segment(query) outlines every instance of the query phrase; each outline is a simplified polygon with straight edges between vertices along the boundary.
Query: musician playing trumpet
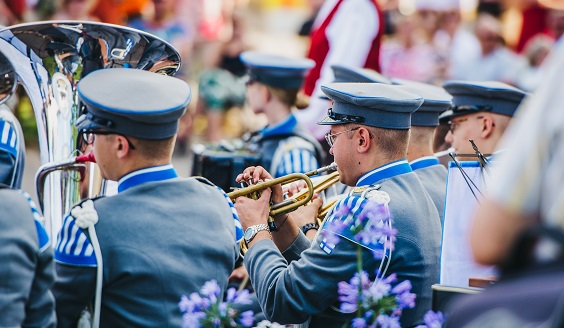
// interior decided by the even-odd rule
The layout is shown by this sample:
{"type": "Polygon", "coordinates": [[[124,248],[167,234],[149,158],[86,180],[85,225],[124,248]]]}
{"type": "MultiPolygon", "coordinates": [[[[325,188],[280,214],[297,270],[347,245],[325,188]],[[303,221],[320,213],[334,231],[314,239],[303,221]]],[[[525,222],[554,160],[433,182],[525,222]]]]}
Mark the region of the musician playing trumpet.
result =
{"type": "MultiPolygon", "coordinates": [[[[312,243],[294,223],[296,213],[275,217],[277,232],[259,228],[267,222],[271,197],[274,203],[282,201],[282,189],[279,185],[264,191],[258,201],[241,196],[234,202],[245,231],[245,239],[249,247],[244,260],[262,309],[267,319],[286,324],[306,323],[310,327],[340,327],[354,317],[354,313],[342,313],[339,309],[337,284],[352,278],[356,270],[356,249],[361,246],[364,270],[372,275],[380,265],[389,263],[389,268],[382,275],[397,274],[399,281],[410,279],[413,286],[412,290],[417,296],[417,307],[405,311],[400,322],[404,326],[415,326],[423,321],[423,316],[431,307],[431,285],[437,281],[439,267],[438,263],[441,232],[440,222],[437,211],[425,189],[407,162],[406,155],[411,115],[424,101],[421,97],[398,89],[394,86],[370,83],[334,83],[322,87],[323,92],[334,101],[333,108],[328,110],[328,117],[318,124],[330,125],[331,131],[326,137],[337,164],[341,182],[355,187],[347,197],[336,204],[325,220],[322,228],[343,238],[335,246],[319,232],[312,243]],[[393,218],[393,227],[398,230],[395,249],[391,254],[380,242],[358,241],[352,238],[343,208],[350,205],[354,216],[369,202],[375,202],[389,209],[393,218]],[[383,250],[387,255],[381,260],[374,259],[372,251],[383,250]],[[339,220],[345,227],[340,233],[329,229],[339,220]]],[[[250,179],[254,181],[270,179],[271,175],[263,167],[250,167],[238,176],[238,180],[250,179]]],[[[321,200],[314,200],[309,211],[309,216],[316,216],[321,200]]]]}
{"type": "Polygon", "coordinates": [[[180,79],[135,69],[114,68],[92,72],[80,81],[77,88],[78,96],[86,108],[77,122],[77,127],[87,143],[91,144],[102,175],[106,179],[118,181],[118,195],[87,200],[76,205],[65,219],[55,249],[57,279],[53,289],[59,327],[75,327],[82,310],[93,300],[100,300],[96,287],[101,286],[101,314],[99,322],[101,327],[179,327],[182,323],[182,314],[177,305],[182,295],[197,292],[206,281],[213,279],[224,289],[227,285],[227,280],[239,254],[237,241],[242,238],[240,223],[226,194],[204,179],[178,177],[171,160],[179,120],[190,100],[191,92],[189,86],[180,79]]]}

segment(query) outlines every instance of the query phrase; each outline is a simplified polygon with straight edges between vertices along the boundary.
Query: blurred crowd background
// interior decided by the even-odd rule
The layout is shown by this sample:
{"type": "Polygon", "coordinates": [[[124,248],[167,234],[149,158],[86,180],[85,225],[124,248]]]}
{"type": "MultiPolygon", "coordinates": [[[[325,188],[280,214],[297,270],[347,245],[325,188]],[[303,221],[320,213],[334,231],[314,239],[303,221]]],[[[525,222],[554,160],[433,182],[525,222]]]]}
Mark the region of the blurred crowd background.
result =
{"type": "MultiPolygon", "coordinates": [[[[308,48],[311,26],[317,12],[324,0],[0,0],[0,24],[5,26],[42,20],[69,20],[96,21],[133,27],[156,35],[171,43],[182,56],[183,66],[177,77],[187,80],[194,91],[189,113],[183,119],[176,152],[181,154],[190,150],[190,144],[196,142],[216,142],[223,139],[236,138],[246,132],[263,126],[265,121],[245,109],[244,67],[237,57],[244,50],[255,50],[295,57],[304,57],[308,48]]],[[[540,67],[564,29],[564,12],[543,7],[542,0],[379,0],[385,19],[385,37],[382,42],[380,61],[381,73],[390,78],[401,78],[440,85],[444,81],[449,79],[472,80],[496,80],[505,82],[528,91],[534,91],[542,77],[540,67]]],[[[33,146],[35,139],[34,117],[30,104],[21,100],[17,112],[26,133],[26,144],[33,146]]]]}

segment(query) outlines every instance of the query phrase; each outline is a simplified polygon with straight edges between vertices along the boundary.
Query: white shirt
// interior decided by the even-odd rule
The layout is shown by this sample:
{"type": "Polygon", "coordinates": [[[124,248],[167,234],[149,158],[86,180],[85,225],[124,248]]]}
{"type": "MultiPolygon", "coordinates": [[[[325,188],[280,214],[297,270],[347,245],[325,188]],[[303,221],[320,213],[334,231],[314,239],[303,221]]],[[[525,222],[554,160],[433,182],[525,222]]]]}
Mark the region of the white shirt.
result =
{"type": "MultiPolygon", "coordinates": [[[[320,87],[333,82],[334,78],[331,65],[338,64],[354,67],[363,67],[365,63],[373,41],[379,31],[379,18],[377,10],[371,0],[344,0],[333,17],[326,30],[326,34],[329,44],[329,51],[323,63],[320,75],[310,100],[309,108],[295,112],[298,121],[319,140],[323,140],[325,133],[329,132],[329,127],[317,125],[327,114],[327,110],[330,106],[330,101],[318,98],[323,95],[320,87]]],[[[338,0],[326,0],[323,4],[313,25],[314,30],[322,24],[338,2],[338,0]]]]}

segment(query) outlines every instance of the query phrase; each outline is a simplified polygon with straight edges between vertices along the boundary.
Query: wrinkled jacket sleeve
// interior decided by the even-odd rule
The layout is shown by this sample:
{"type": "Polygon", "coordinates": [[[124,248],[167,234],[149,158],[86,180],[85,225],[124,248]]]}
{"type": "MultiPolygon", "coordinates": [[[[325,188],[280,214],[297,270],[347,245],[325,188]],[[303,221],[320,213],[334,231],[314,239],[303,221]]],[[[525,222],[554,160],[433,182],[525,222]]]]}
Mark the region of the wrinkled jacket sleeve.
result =
{"type": "MultiPolygon", "coordinates": [[[[340,281],[349,281],[357,270],[356,253],[356,244],[344,239],[335,246],[329,254],[320,247],[321,239],[318,235],[309,248],[301,252],[301,258],[296,259],[296,254],[287,257],[294,259],[290,265],[271,240],[262,240],[253,245],[245,255],[245,263],[263,311],[267,319],[282,324],[303,323],[311,316],[324,311],[338,300],[338,293],[337,286],[340,281]]],[[[301,234],[290,248],[285,251],[286,255],[295,246],[294,252],[305,245],[301,237],[306,238],[301,234]]],[[[374,262],[369,252],[363,251],[363,263],[374,262]]]]}

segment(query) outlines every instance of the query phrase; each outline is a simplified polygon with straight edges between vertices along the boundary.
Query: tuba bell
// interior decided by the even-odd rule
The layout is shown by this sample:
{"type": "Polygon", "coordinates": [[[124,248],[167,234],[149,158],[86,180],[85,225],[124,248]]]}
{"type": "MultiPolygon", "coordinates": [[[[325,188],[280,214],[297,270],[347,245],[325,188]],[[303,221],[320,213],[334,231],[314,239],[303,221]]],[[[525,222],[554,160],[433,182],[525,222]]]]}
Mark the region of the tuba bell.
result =
{"type": "Polygon", "coordinates": [[[76,162],[87,146],[82,142],[74,123],[84,110],[83,106],[79,103],[76,87],[81,78],[98,69],[124,68],[141,69],[161,74],[173,75],[180,69],[180,55],[170,44],[150,34],[127,27],[101,23],[70,21],[46,21],[12,26],[0,30],[0,60],[7,60],[15,69],[17,82],[24,88],[33,108],[37,124],[40,158],[42,166],[36,177],[41,180],[37,185],[38,196],[45,219],[45,225],[50,238],[54,241],[61,227],[64,215],[69,212],[72,206],[83,198],[104,194],[103,182],[94,163],[76,162]],[[89,172],[89,180],[83,180],[83,172],[89,172]]]}

